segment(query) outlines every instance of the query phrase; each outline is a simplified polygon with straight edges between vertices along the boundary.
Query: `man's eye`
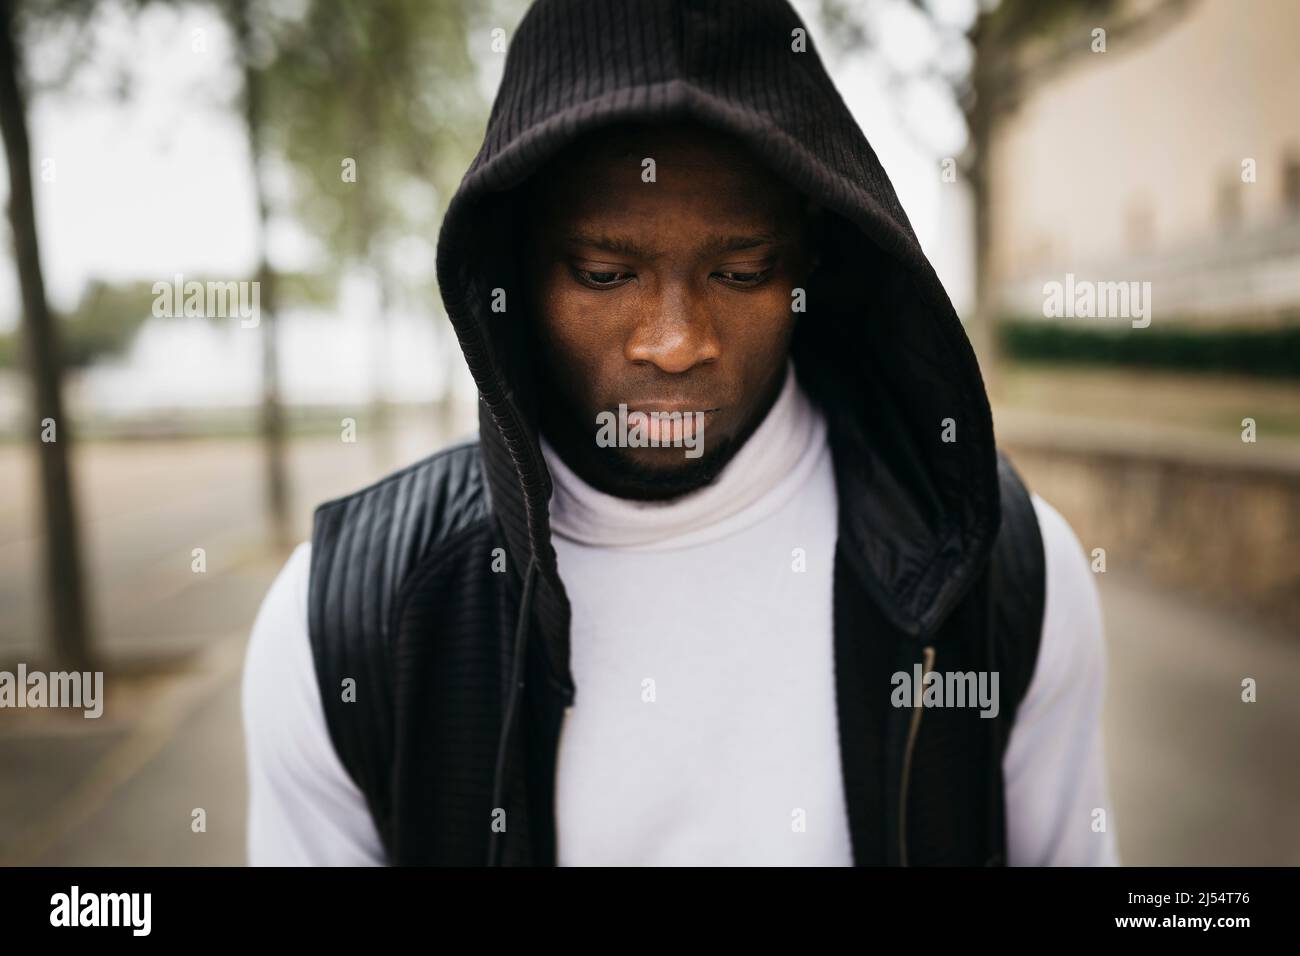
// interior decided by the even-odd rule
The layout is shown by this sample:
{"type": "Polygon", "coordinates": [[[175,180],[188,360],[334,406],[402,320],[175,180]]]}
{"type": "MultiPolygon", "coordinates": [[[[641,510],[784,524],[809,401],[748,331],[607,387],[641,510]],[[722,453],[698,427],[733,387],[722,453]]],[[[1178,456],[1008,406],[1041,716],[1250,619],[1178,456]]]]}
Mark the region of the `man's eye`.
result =
{"type": "Polygon", "coordinates": [[[574,269],[575,275],[586,285],[598,288],[618,286],[634,275],[632,273],[615,271],[598,271],[578,269],[574,269]]]}
{"type": "Polygon", "coordinates": [[[766,279],[771,270],[745,272],[729,270],[713,273],[730,284],[740,286],[756,286],[766,279]]]}

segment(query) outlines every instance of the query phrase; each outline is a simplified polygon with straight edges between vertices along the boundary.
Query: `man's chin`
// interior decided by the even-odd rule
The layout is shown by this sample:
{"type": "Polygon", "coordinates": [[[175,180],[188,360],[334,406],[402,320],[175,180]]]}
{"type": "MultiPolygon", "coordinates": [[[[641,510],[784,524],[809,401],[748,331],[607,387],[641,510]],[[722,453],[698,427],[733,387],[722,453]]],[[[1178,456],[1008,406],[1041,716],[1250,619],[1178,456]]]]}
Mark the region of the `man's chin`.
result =
{"type": "Polygon", "coordinates": [[[682,448],[672,447],[633,449],[618,448],[604,449],[611,454],[604,470],[609,487],[607,491],[620,497],[642,500],[666,500],[688,494],[711,483],[724,468],[732,456],[727,445],[717,446],[697,458],[687,458],[682,448]]]}

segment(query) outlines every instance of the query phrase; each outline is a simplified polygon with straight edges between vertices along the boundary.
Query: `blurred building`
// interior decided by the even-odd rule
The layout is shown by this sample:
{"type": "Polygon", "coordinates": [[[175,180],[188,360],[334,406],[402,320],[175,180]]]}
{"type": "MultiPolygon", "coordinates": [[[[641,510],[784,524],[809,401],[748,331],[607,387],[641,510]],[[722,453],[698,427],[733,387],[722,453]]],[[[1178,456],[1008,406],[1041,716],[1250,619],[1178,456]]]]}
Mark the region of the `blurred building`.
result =
{"type": "Polygon", "coordinates": [[[1077,53],[1024,93],[1015,110],[1002,116],[994,127],[990,148],[991,284],[1002,315],[1042,316],[1045,281],[1063,282],[1066,274],[1097,282],[1150,281],[1155,321],[1221,325],[1264,321],[1300,306],[1300,104],[1300,4],[1292,0],[1195,0],[1182,4],[1152,0],[1122,4],[1113,14],[1077,30],[1077,53]],[[1118,29],[1125,19],[1140,19],[1143,12],[1155,11],[1150,29],[1118,29]],[[1092,52],[1096,27],[1107,29],[1106,52],[1092,52]]]}

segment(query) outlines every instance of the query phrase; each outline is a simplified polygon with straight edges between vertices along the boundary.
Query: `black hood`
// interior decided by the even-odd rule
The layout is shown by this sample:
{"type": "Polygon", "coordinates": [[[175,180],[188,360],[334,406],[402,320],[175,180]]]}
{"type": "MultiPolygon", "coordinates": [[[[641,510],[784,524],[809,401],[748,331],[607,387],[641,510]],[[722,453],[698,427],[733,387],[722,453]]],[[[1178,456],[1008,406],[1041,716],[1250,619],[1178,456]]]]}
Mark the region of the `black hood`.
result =
{"type": "Polygon", "coordinates": [[[538,628],[553,685],[572,699],[568,654],[569,605],[557,573],[548,520],[550,477],[539,447],[526,318],[517,308],[493,312],[494,289],[505,289],[507,305],[527,298],[513,254],[516,210],[512,194],[541,164],[586,131],[617,122],[697,121],[740,138],[766,165],[826,210],[818,268],[810,281],[793,348],[798,380],[827,416],[840,496],[840,548],[888,619],[910,636],[931,634],[982,570],[1000,522],[997,467],[990,411],[975,357],[948,297],[921,248],[876,156],[824,69],[799,17],[784,0],[540,0],[529,9],[513,38],[482,146],[450,204],[439,238],[436,266],[442,297],[480,394],[480,439],[491,504],[508,541],[509,563],[529,607],[520,631],[538,628]],[[943,441],[947,419],[955,441],[943,441]]]}

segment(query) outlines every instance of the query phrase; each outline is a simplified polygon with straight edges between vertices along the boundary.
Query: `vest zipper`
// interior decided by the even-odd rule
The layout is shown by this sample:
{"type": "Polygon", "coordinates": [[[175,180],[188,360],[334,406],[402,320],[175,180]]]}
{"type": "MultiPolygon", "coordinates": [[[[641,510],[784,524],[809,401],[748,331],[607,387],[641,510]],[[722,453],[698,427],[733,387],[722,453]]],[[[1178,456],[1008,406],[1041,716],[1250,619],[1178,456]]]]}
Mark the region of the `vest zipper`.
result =
{"type": "Polygon", "coordinates": [[[899,841],[900,861],[902,866],[908,866],[906,812],[912,760],[915,743],[918,735],[923,711],[923,688],[925,675],[932,669],[936,654],[933,646],[923,648],[924,659],[922,674],[922,687],[916,689],[915,706],[908,735],[904,757],[899,799],[899,841]]]}

